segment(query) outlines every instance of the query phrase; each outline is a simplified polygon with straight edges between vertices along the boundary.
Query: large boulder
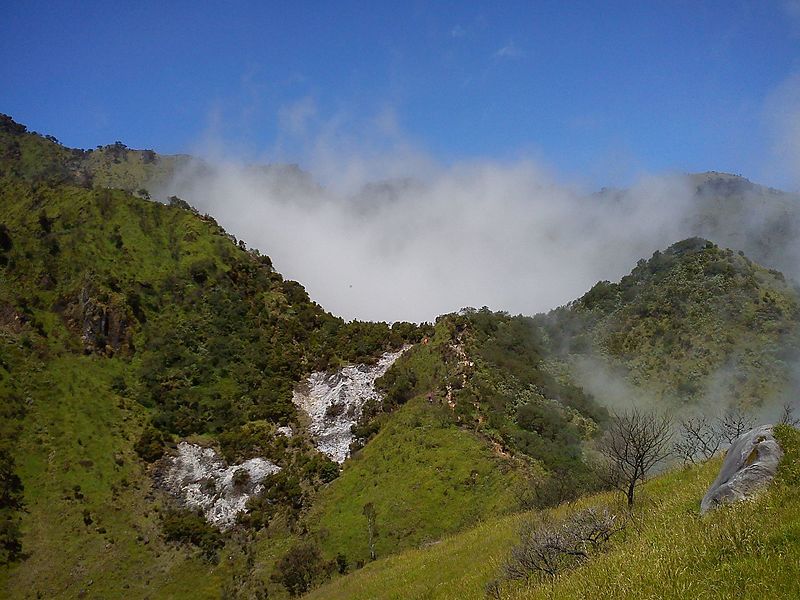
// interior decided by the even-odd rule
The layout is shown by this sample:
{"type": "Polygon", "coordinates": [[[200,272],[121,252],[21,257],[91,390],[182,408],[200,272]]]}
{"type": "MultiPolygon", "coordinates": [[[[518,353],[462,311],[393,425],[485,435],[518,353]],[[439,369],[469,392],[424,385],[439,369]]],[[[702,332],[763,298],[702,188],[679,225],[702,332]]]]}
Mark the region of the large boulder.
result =
{"type": "Polygon", "coordinates": [[[717,506],[748,499],[770,483],[776,474],[783,452],[773,434],[773,425],[763,425],[743,434],[736,439],[729,448],[719,474],[705,495],[701,503],[701,514],[717,506]]]}

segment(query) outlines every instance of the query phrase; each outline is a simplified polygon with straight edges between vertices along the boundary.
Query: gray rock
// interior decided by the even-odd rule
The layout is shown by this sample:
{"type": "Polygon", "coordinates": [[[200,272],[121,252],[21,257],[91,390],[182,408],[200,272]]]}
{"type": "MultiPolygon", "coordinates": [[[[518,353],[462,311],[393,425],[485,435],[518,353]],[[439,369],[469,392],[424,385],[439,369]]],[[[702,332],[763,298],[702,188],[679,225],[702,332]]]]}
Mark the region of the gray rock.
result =
{"type": "Polygon", "coordinates": [[[747,432],[736,438],[728,450],[720,472],[701,502],[701,514],[719,505],[727,504],[749,499],[773,480],[783,453],[773,434],[773,425],[763,425],[747,432]]]}

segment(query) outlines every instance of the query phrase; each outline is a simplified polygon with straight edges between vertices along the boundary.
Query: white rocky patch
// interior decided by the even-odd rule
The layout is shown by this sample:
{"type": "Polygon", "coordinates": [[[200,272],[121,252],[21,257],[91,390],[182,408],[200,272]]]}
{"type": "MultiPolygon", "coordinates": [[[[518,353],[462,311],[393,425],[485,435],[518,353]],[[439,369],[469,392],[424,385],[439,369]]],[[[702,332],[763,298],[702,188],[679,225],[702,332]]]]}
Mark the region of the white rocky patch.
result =
{"type": "Polygon", "coordinates": [[[395,352],[384,353],[375,365],[351,365],[333,373],[321,372],[313,372],[293,393],[293,403],[307,413],[311,421],[309,431],[317,449],[338,463],[342,463],[349,456],[349,447],[353,439],[350,427],[357,422],[367,401],[383,399],[375,388],[375,381],[385,373],[408,347],[395,352]]]}
{"type": "Polygon", "coordinates": [[[293,431],[291,427],[289,426],[279,426],[281,427],[277,427],[277,433],[283,436],[288,438],[292,438],[293,436],[293,431]]]}
{"type": "Polygon", "coordinates": [[[185,442],[179,442],[177,455],[168,459],[168,466],[164,473],[162,483],[167,490],[182,501],[187,508],[202,511],[208,522],[225,531],[235,523],[237,515],[245,510],[248,499],[262,491],[264,478],[281,470],[279,466],[263,458],[254,458],[235,465],[227,466],[223,459],[212,449],[185,442]],[[237,471],[246,471],[247,475],[238,477],[240,481],[235,483],[234,478],[237,471]]]}

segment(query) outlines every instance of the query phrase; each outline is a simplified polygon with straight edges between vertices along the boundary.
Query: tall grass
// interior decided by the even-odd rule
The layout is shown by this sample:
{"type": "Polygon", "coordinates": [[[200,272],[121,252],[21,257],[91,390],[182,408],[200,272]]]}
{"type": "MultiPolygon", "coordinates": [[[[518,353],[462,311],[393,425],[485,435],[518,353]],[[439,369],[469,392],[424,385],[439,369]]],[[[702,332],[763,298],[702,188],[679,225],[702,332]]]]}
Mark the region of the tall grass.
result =
{"type": "MultiPolygon", "coordinates": [[[[800,598],[800,432],[783,428],[777,433],[786,452],[776,483],[753,500],[721,508],[701,517],[699,502],[717,472],[722,460],[716,459],[697,467],[672,471],[646,483],[626,531],[616,538],[607,552],[595,556],[583,566],[555,577],[536,576],[524,583],[505,583],[500,594],[507,599],[616,598],[653,599],[800,598]]],[[[373,564],[313,592],[308,598],[330,599],[431,598],[484,598],[486,584],[498,574],[515,539],[519,521],[534,515],[518,515],[486,522],[471,530],[446,539],[432,547],[416,549],[373,564]]],[[[585,505],[621,505],[614,494],[599,494],[549,511],[553,519],[562,519],[585,505]]]]}

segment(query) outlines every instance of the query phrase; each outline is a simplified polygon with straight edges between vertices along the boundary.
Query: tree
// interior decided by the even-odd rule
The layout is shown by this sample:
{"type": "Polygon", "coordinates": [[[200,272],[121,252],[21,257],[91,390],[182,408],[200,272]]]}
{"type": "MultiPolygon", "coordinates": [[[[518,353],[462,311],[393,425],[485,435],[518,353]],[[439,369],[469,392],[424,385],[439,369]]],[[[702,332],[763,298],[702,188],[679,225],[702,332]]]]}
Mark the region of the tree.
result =
{"type": "Polygon", "coordinates": [[[634,409],[623,413],[612,413],[608,428],[600,443],[599,450],[608,462],[607,480],[609,484],[622,492],[626,495],[628,507],[633,507],[636,487],[645,481],[650,472],[672,453],[672,432],[670,419],[666,416],[634,409]]]}
{"type": "Polygon", "coordinates": [[[276,572],[273,576],[273,580],[282,583],[292,597],[299,596],[307,592],[318,578],[324,574],[324,566],[319,549],[314,543],[302,543],[291,548],[280,560],[276,566],[276,572]]]}
{"type": "Polygon", "coordinates": [[[800,426],[800,418],[796,417],[794,413],[794,406],[790,402],[786,402],[783,406],[780,418],[778,422],[779,424],[794,427],[800,426]]]}
{"type": "Polygon", "coordinates": [[[721,419],[721,429],[726,440],[730,444],[741,435],[754,427],[754,420],[740,409],[730,409],[721,419]]]}
{"type": "Polygon", "coordinates": [[[691,417],[681,420],[679,424],[680,430],[679,438],[674,447],[676,453],[681,456],[685,465],[692,464],[709,459],[717,453],[721,446],[725,437],[721,420],[712,420],[705,416],[691,417]]]}
{"type": "Polygon", "coordinates": [[[378,534],[376,526],[376,511],[372,502],[366,503],[363,508],[363,515],[367,518],[368,540],[371,560],[376,560],[376,553],[375,544],[378,534]]]}

